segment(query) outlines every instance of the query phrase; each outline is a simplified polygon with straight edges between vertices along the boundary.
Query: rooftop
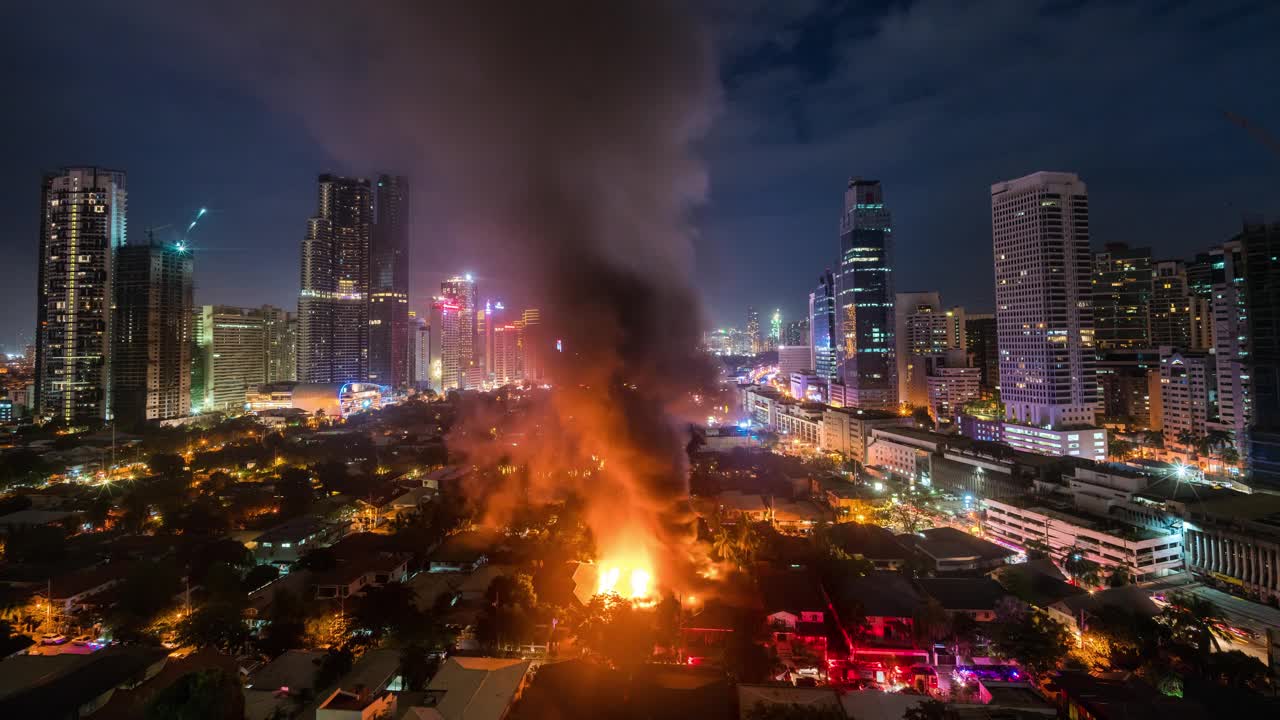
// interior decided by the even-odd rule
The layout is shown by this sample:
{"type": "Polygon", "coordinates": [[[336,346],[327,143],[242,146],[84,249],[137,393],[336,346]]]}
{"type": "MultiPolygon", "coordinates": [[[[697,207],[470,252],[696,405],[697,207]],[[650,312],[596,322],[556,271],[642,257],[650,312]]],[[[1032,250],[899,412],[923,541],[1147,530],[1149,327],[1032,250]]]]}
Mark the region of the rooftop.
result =
{"type": "Polygon", "coordinates": [[[938,601],[948,611],[971,611],[994,610],[999,601],[1008,596],[1008,592],[996,581],[985,577],[980,578],[921,578],[916,581],[924,593],[938,601]]]}
{"type": "Polygon", "coordinates": [[[945,526],[923,530],[919,535],[908,536],[908,540],[912,541],[916,547],[935,560],[971,558],[986,561],[1004,559],[1014,556],[1015,552],[955,528],[945,526]]]}
{"type": "Polygon", "coordinates": [[[498,720],[504,716],[523,683],[530,666],[528,660],[484,657],[467,657],[451,656],[428,684],[428,691],[442,696],[435,707],[444,720],[498,720]]]}

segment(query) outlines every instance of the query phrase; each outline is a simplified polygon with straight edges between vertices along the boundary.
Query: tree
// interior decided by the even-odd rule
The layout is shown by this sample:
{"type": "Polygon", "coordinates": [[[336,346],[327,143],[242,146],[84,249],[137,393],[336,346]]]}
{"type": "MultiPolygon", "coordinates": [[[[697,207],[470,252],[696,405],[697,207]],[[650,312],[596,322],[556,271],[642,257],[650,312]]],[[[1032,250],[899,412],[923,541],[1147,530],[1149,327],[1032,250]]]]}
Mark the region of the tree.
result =
{"type": "Polygon", "coordinates": [[[4,559],[12,563],[30,563],[35,564],[56,563],[62,560],[66,553],[66,534],[63,528],[55,525],[40,525],[16,528],[8,537],[4,547],[4,559]]]}
{"type": "Polygon", "coordinates": [[[315,676],[314,687],[318,690],[325,690],[334,684],[351,670],[354,659],[353,653],[348,649],[344,647],[329,650],[322,659],[315,676]]]}
{"type": "Polygon", "coordinates": [[[426,623],[415,603],[415,593],[410,587],[401,583],[393,582],[369,589],[360,601],[352,615],[352,624],[354,628],[366,631],[374,638],[380,638],[386,634],[403,635],[426,623]]]}
{"type": "Polygon", "coordinates": [[[1169,629],[1172,641],[1192,649],[1195,654],[1194,660],[1202,664],[1205,658],[1212,652],[1220,649],[1219,638],[1230,638],[1230,633],[1222,629],[1225,624],[1225,619],[1214,603],[1188,593],[1173,593],[1169,599],[1169,603],[1163,610],[1159,619],[1162,624],[1169,629]]]}
{"type": "Polygon", "coordinates": [[[219,470],[210,474],[203,485],[204,490],[209,493],[216,494],[224,492],[235,484],[235,479],[225,471],[219,470]]]}
{"type": "Polygon", "coordinates": [[[1131,584],[1134,582],[1132,573],[1126,565],[1116,565],[1112,570],[1108,576],[1108,587],[1115,588],[1131,584]]]}
{"type": "Polygon", "coordinates": [[[939,640],[947,636],[949,628],[949,619],[945,609],[935,598],[929,598],[917,608],[913,616],[912,628],[916,642],[919,646],[930,647],[939,640]]]}
{"type": "Polygon", "coordinates": [[[260,634],[258,645],[263,652],[274,657],[290,649],[301,647],[306,633],[306,614],[304,605],[300,597],[286,588],[280,588],[273,594],[266,620],[266,625],[260,634]]]}
{"type": "Polygon", "coordinates": [[[228,600],[220,599],[206,604],[195,611],[181,622],[178,628],[178,637],[181,644],[188,645],[203,649],[210,648],[229,654],[233,653],[247,643],[249,632],[243,618],[244,602],[238,603],[228,600]]]}
{"type": "Polygon", "coordinates": [[[948,639],[957,658],[971,656],[981,639],[981,630],[978,622],[971,613],[961,612],[956,612],[951,618],[949,635],[948,639]]]}
{"type": "Polygon", "coordinates": [[[1085,587],[1094,587],[1101,583],[1101,565],[1085,557],[1083,550],[1074,546],[1064,551],[1062,558],[1062,567],[1078,585],[1085,587]]]}
{"type": "Polygon", "coordinates": [[[112,612],[111,624],[118,634],[128,635],[138,632],[161,612],[172,605],[175,597],[182,587],[181,575],[170,562],[159,561],[141,563],[132,569],[118,587],[116,604],[112,612]]]}
{"type": "Polygon", "coordinates": [[[920,406],[912,409],[911,415],[913,424],[922,427],[933,427],[934,421],[928,407],[920,406]]]}
{"type": "Polygon", "coordinates": [[[1137,452],[1138,447],[1135,443],[1125,440],[1116,438],[1110,441],[1108,448],[1110,456],[1116,461],[1123,462],[1134,456],[1137,452]]]}
{"type": "Polygon", "coordinates": [[[151,472],[162,477],[178,477],[183,473],[186,466],[186,462],[181,456],[174,454],[154,454],[148,459],[147,464],[151,472]]]}
{"type": "Polygon", "coordinates": [[[410,691],[421,691],[434,673],[438,662],[432,659],[426,647],[418,644],[411,644],[402,649],[400,656],[401,673],[404,684],[404,689],[410,691]]]}
{"type": "Polygon", "coordinates": [[[1045,542],[1037,539],[1025,541],[1024,547],[1028,560],[1045,559],[1050,558],[1051,549],[1045,542]]]}
{"type": "Polygon", "coordinates": [[[245,712],[243,691],[239,679],[224,670],[213,669],[188,673],[160,692],[146,705],[145,720],[242,720],[245,712]]]}
{"type": "Polygon", "coordinates": [[[300,468],[287,468],[278,474],[275,484],[276,493],[280,496],[280,515],[287,518],[299,516],[307,510],[314,499],[314,492],[310,474],[307,470],[300,468]]]}
{"type": "Polygon", "coordinates": [[[996,656],[1007,659],[1016,660],[1033,673],[1041,673],[1055,668],[1066,656],[1072,644],[1072,637],[1065,625],[1053,619],[1044,612],[1035,608],[1025,608],[1020,612],[1009,615],[992,623],[991,640],[992,651],[996,656]]]}

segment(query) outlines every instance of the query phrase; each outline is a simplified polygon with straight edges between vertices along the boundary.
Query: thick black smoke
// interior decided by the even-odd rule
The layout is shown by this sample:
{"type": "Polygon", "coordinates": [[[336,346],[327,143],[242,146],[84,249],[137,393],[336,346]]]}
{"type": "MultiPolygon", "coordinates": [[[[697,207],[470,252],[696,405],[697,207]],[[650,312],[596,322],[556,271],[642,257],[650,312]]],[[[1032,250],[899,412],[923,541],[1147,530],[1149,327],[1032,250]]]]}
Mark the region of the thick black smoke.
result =
{"type": "Polygon", "coordinates": [[[444,2],[307,2],[256,3],[250,13],[220,5],[195,26],[206,43],[213,34],[218,57],[254,83],[273,106],[289,113],[347,167],[385,169],[410,175],[415,187],[431,188],[415,228],[415,264],[434,264],[433,247],[472,248],[485,276],[498,285],[516,284],[541,311],[545,339],[561,341],[564,352],[550,354],[553,383],[550,404],[531,413],[555,454],[530,449],[525,463],[568,466],[603,458],[604,468],[574,490],[584,493],[602,545],[643,543],[651,556],[668,553],[688,529],[674,506],[685,493],[684,437],[671,413],[707,378],[696,353],[702,314],[692,277],[693,257],[689,211],[704,199],[707,175],[694,149],[717,103],[716,69],[707,36],[678,0],[531,0],[444,2]]]}

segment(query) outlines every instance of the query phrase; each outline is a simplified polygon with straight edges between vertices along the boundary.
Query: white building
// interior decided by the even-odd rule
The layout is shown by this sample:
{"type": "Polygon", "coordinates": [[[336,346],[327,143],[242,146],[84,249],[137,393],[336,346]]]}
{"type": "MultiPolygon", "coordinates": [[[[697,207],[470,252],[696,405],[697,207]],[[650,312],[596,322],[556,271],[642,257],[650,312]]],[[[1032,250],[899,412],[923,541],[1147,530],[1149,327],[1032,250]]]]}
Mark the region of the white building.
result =
{"type": "Polygon", "coordinates": [[[803,443],[816,447],[820,444],[822,433],[823,410],[825,406],[818,403],[799,402],[788,399],[779,402],[775,416],[776,428],[785,441],[798,440],[803,443]]]}
{"type": "Polygon", "coordinates": [[[937,420],[953,421],[963,406],[978,399],[980,395],[980,369],[968,367],[935,367],[926,379],[928,394],[928,405],[931,415],[937,420]]]}
{"type": "Polygon", "coordinates": [[[904,426],[911,424],[911,418],[886,411],[867,409],[828,406],[824,409],[822,432],[820,447],[823,451],[839,453],[859,464],[866,464],[866,448],[872,432],[875,428],[904,426]]]}
{"type": "Polygon", "coordinates": [[[1243,250],[1239,240],[1233,240],[1212,251],[1214,258],[1214,282],[1212,292],[1212,325],[1213,347],[1216,355],[1218,419],[1211,427],[1231,433],[1237,451],[1243,458],[1248,455],[1247,432],[1252,416],[1251,382],[1249,356],[1250,325],[1245,300],[1243,250]]]}
{"type": "Polygon", "coordinates": [[[1094,331],[1091,304],[1091,264],[1087,191],[1084,183],[1073,173],[1039,172],[1019,179],[993,184],[991,193],[1001,397],[1006,407],[1006,419],[1021,424],[1052,428],[1093,424],[1097,392],[1093,355],[1094,331]]]}
{"type": "Polygon", "coordinates": [[[1079,552],[1083,557],[1107,568],[1126,567],[1137,581],[1147,581],[1180,571],[1183,567],[1181,533],[1174,531],[1160,531],[1121,524],[1102,516],[1096,516],[1066,507],[1055,507],[1049,499],[1033,497],[1024,499],[985,500],[986,516],[983,529],[992,537],[1023,548],[1032,540],[1048,546],[1051,555],[1061,557],[1069,552],[1079,552]]]}
{"type": "Polygon", "coordinates": [[[1010,424],[1003,426],[1004,440],[1007,444],[1017,449],[1044,455],[1079,457],[1099,462],[1105,462],[1107,458],[1107,431],[1101,428],[1089,427],[1057,430],[1010,424]]]}
{"type": "Polygon", "coordinates": [[[1163,431],[1169,443],[1176,443],[1179,435],[1184,432],[1202,436],[1206,434],[1208,420],[1216,415],[1214,398],[1216,388],[1215,355],[1205,352],[1180,350],[1164,345],[1160,350],[1160,398],[1163,422],[1163,431]]]}

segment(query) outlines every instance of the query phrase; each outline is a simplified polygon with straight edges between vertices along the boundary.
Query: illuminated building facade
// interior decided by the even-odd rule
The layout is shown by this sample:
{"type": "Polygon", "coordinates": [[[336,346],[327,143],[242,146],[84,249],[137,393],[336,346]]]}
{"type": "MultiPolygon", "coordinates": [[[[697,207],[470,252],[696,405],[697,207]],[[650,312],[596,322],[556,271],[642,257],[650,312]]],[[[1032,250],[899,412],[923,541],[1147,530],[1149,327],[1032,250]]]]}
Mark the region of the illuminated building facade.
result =
{"type": "Polygon", "coordinates": [[[810,340],[816,373],[830,384],[839,378],[836,326],[836,294],[833,274],[826,270],[819,278],[818,284],[814,292],[810,294],[809,307],[810,320],[809,324],[810,340]]]}
{"type": "Polygon", "coordinates": [[[413,316],[410,320],[411,330],[411,340],[413,349],[411,365],[411,381],[415,388],[425,389],[430,386],[431,376],[431,335],[430,328],[425,320],[413,316]]]}
{"type": "Polygon", "coordinates": [[[477,352],[476,337],[476,323],[477,295],[476,284],[472,275],[466,274],[449,278],[441,284],[441,297],[457,308],[458,314],[456,337],[459,389],[466,376],[467,369],[476,365],[480,358],[477,352]]]}
{"type": "MultiPolygon", "coordinates": [[[[1253,481],[1275,488],[1280,487],[1280,222],[1265,223],[1251,223],[1244,228],[1241,239],[1246,265],[1246,307],[1251,320],[1250,353],[1255,408],[1248,452],[1248,467],[1253,481]]],[[[1271,576],[1273,586],[1280,589],[1280,581],[1271,576]]]]}
{"type": "Polygon", "coordinates": [[[1218,418],[1209,427],[1229,434],[1238,453],[1243,457],[1248,455],[1248,430],[1253,416],[1251,344],[1251,318],[1246,301],[1244,249],[1238,237],[1211,251],[1212,265],[1213,350],[1216,355],[1218,406],[1218,418]]]}
{"type": "Polygon", "coordinates": [[[162,245],[152,237],[145,244],[123,245],[116,252],[114,278],[114,314],[112,338],[113,414],[117,421],[129,426],[148,421],[182,417],[189,414],[191,407],[191,355],[193,331],[192,300],[192,255],[184,243],[162,245]]]}
{"type": "Polygon", "coordinates": [[[334,418],[345,418],[353,414],[381,408],[383,401],[381,386],[371,383],[313,383],[279,382],[259,385],[249,388],[244,399],[244,410],[251,412],[259,412],[267,410],[295,409],[304,411],[307,415],[334,418]]]}
{"type": "Polygon", "coordinates": [[[1150,342],[1152,347],[1170,346],[1180,348],[1192,348],[1192,319],[1185,264],[1181,260],[1157,261],[1152,268],[1152,283],[1150,321],[1150,342]]]}
{"type": "Polygon", "coordinates": [[[1096,346],[1099,350],[1151,348],[1151,331],[1150,324],[1152,308],[1153,272],[1150,248],[1131,248],[1123,243],[1108,243],[1105,250],[1093,256],[1092,296],[1096,346]]]}
{"type": "Polygon", "coordinates": [[[551,343],[545,336],[540,320],[540,310],[535,308],[523,310],[518,328],[520,335],[520,360],[522,364],[521,376],[527,381],[538,382],[545,379],[547,355],[551,343]]]}
{"type": "Polygon", "coordinates": [[[892,258],[892,230],[891,215],[885,206],[880,181],[852,178],[847,185],[840,227],[841,246],[840,267],[835,277],[837,349],[842,378],[853,405],[860,407],[888,409],[896,408],[898,401],[894,332],[892,258]]]}
{"type": "Polygon", "coordinates": [[[772,350],[777,349],[782,343],[782,318],[780,309],[775,309],[770,318],[770,328],[767,343],[767,349],[772,350]]]}
{"type": "Polygon", "coordinates": [[[798,320],[794,320],[786,324],[784,335],[783,344],[790,345],[810,345],[810,331],[809,333],[810,322],[809,318],[805,317],[798,320]]]}
{"type": "Polygon", "coordinates": [[[746,331],[750,344],[750,353],[760,353],[764,348],[763,340],[761,334],[760,322],[758,310],[753,306],[748,306],[747,311],[747,318],[746,331]]]}
{"type": "Polygon", "coordinates": [[[112,289],[115,250],[126,244],[127,191],[125,173],[93,167],[74,167],[44,177],[42,185],[38,278],[36,373],[37,415],[60,423],[77,425],[101,423],[111,418],[112,289]]]}
{"type": "Polygon", "coordinates": [[[965,313],[964,329],[966,349],[969,359],[968,365],[979,368],[980,374],[980,389],[984,395],[991,395],[997,390],[999,382],[999,361],[997,324],[994,314],[965,313]]]}
{"type": "Polygon", "coordinates": [[[263,305],[260,311],[263,317],[264,327],[265,375],[267,382],[292,381],[297,379],[297,315],[275,306],[263,305]]]}
{"type": "Polygon", "coordinates": [[[446,298],[439,298],[432,306],[432,343],[433,353],[438,339],[440,370],[438,384],[433,383],[433,388],[440,392],[462,389],[468,364],[470,344],[464,342],[464,327],[470,325],[463,320],[469,317],[474,318],[474,314],[465,312],[461,306],[446,298]]]}
{"type": "Polygon", "coordinates": [[[1092,293],[1087,189],[1074,173],[1038,172],[1025,177],[992,185],[991,192],[1001,398],[1006,406],[1006,421],[1045,428],[1093,424],[1097,397],[1091,305],[1092,293]]]}
{"type": "Polygon", "coordinates": [[[371,187],[367,179],[347,178],[325,174],[319,177],[317,214],[308,220],[308,232],[302,244],[301,280],[298,315],[298,377],[305,382],[345,382],[365,379],[368,374],[369,306],[369,261],[373,212],[371,187]]]}
{"type": "Polygon", "coordinates": [[[243,409],[247,390],[266,382],[265,341],[265,323],[261,309],[214,305],[206,305],[199,308],[197,320],[197,363],[201,364],[199,395],[191,399],[197,410],[208,411],[235,412],[243,409]]]}
{"type": "Polygon", "coordinates": [[[368,353],[368,377],[370,381],[396,387],[410,382],[410,326],[408,317],[409,211],[409,187],[407,177],[383,174],[377,177],[370,253],[368,353]]]}
{"type": "Polygon", "coordinates": [[[494,383],[499,386],[522,382],[523,374],[520,339],[522,323],[501,325],[494,328],[493,339],[494,383]]]}
{"type": "Polygon", "coordinates": [[[1197,436],[1205,436],[1209,419],[1216,416],[1216,387],[1215,356],[1208,352],[1183,350],[1164,345],[1160,350],[1159,364],[1160,401],[1163,432],[1169,445],[1179,444],[1178,437],[1185,432],[1197,436]]]}

